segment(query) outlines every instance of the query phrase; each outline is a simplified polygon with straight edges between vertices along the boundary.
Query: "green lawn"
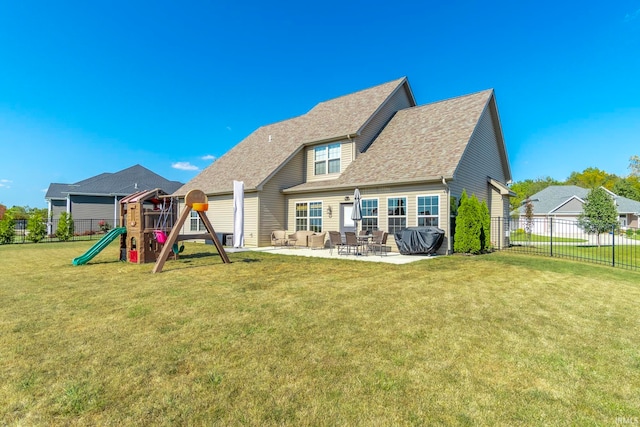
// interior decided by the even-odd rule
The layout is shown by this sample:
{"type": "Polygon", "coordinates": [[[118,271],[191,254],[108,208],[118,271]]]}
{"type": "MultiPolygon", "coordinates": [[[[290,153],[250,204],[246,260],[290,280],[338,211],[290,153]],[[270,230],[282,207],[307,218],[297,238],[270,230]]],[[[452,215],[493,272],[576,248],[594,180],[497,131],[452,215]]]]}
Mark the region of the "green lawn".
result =
{"type": "Polygon", "coordinates": [[[515,246],[507,250],[514,252],[526,253],[577,260],[613,266],[632,269],[640,270],[640,246],[634,245],[621,245],[619,244],[614,247],[609,246],[554,244],[553,248],[548,244],[529,244],[531,245],[515,246]]]}
{"type": "Polygon", "coordinates": [[[640,418],[640,273],[508,252],[476,257],[459,256],[443,257],[402,265],[298,257],[249,252],[229,255],[233,263],[225,266],[210,246],[188,244],[180,260],[167,262],[163,274],[151,274],[152,265],[117,263],[118,247],[113,244],[86,266],[72,266],[70,261],[96,242],[75,242],[0,246],[0,425],[296,425],[610,425],[640,418]]]}
{"type": "MultiPolygon", "coordinates": [[[[528,242],[529,243],[542,243],[551,242],[551,237],[546,235],[528,234],[523,231],[516,230],[516,231],[511,232],[509,237],[511,242],[518,243],[528,242]]],[[[586,239],[559,237],[554,236],[552,241],[557,243],[561,242],[586,242],[586,239]]]]}

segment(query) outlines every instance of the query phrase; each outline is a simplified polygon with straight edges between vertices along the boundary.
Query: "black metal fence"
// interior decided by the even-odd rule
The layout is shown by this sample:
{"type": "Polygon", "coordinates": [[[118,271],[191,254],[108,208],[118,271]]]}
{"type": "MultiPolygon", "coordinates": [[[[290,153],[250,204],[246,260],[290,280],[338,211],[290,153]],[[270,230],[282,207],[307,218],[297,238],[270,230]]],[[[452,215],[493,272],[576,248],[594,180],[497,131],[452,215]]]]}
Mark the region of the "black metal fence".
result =
{"type": "Polygon", "coordinates": [[[577,221],[552,218],[535,218],[528,220],[524,217],[518,218],[492,218],[492,234],[497,232],[505,238],[492,238],[496,249],[518,252],[529,254],[571,259],[629,269],[640,270],[640,230],[636,227],[623,227],[619,224],[611,224],[604,233],[596,234],[587,233],[580,228],[577,221]]]}
{"type": "MultiPolygon", "coordinates": [[[[111,219],[74,219],[72,229],[68,241],[87,240],[98,240],[115,225],[112,217],[111,219]]],[[[27,227],[27,220],[16,220],[14,229],[15,231],[14,238],[12,243],[30,243],[33,241],[29,237],[29,231],[27,227]]],[[[46,235],[40,242],[57,242],[62,240],[57,235],[59,220],[55,219],[46,223],[46,235]]]]}

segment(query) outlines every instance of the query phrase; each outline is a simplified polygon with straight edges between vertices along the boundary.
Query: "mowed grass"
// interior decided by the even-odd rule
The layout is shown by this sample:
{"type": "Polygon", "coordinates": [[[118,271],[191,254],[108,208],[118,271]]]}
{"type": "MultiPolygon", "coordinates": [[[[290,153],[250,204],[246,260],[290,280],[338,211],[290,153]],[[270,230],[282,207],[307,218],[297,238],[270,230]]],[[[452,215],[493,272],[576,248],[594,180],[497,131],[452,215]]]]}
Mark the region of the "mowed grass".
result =
{"type": "Polygon", "coordinates": [[[638,273],[540,257],[501,253],[477,257],[451,256],[400,265],[298,257],[251,252],[229,254],[233,264],[224,265],[211,246],[188,244],[179,261],[168,261],[162,274],[151,274],[152,266],[116,262],[119,247],[113,244],[86,266],[72,266],[70,261],[91,246],[89,242],[0,246],[0,424],[15,425],[570,425],[610,425],[640,418],[640,277],[638,273]]]}

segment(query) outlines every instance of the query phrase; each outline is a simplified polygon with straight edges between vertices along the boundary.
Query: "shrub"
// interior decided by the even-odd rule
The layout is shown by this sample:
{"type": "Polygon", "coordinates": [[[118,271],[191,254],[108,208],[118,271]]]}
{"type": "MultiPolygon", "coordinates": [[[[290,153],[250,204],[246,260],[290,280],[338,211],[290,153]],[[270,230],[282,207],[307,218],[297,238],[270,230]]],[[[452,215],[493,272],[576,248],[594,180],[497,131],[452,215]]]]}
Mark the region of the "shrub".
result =
{"type": "Polygon", "coordinates": [[[15,220],[10,210],[7,210],[4,215],[2,220],[0,220],[0,244],[8,244],[13,243],[15,234],[15,220]]]}
{"type": "Polygon", "coordinates": [[[28,220],[27,225],[28,234],[27,238],[31,241],[35,243],[39,242],[45,238],[47,233],[45,223],[41,213],[35,210],[30,216],[28,220]]]}
{"type": "Polygon", "coordinates": [[[110,224],[107,222],[103,220],[98,223],[98,224],[101,231],[105,233],[109,231],[111,228],[110,224]]]}
{"type": "Polygon", "coordinates": [[[65,212],[63,212],[60,217],[56,231],[56,237],[61,241],[68,241],[73,235],[74,229],[74,225],[73,220],[71,215],[65,212]]]}
{"type": "Polygon", "coordinates": [[[491,221],[488,207],[484,201],[480,203],[475,195],[468,197],[464,189],[460,199],[460,205],[458,209],[458,215],[456,218],[456,223],[454,245],[454,252],[478,254],[487,251],[490,246],[490,233],[491,221]]]}
{"type": "Polygon", "coordinates": [[[630,237],[629,238],[633,237],[634,233],[635,232],[631,229],[627,229],[625,232],[626,237],[630,237]]]}

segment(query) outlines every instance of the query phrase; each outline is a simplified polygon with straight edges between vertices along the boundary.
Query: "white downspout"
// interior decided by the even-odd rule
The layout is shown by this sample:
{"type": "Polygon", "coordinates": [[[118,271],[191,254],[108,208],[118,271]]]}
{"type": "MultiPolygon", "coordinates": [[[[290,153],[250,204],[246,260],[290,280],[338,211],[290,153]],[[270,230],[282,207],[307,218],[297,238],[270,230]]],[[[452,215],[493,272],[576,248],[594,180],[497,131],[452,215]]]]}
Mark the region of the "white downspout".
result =
{"type": "Polygon", "coordinates": [[[450,202],[451,204],[450,195],[450,189],[448,185],[444,176],[441,176],[442,182],[446,189],[445,191],[447,196],[446,199],[446,204],[445,211],[446,209],[447,226],[448,230],[446,230],[447,236],[447,255],[452,254],[451,241],[452,241],[451,236],[451,223],[450,202]]]}

